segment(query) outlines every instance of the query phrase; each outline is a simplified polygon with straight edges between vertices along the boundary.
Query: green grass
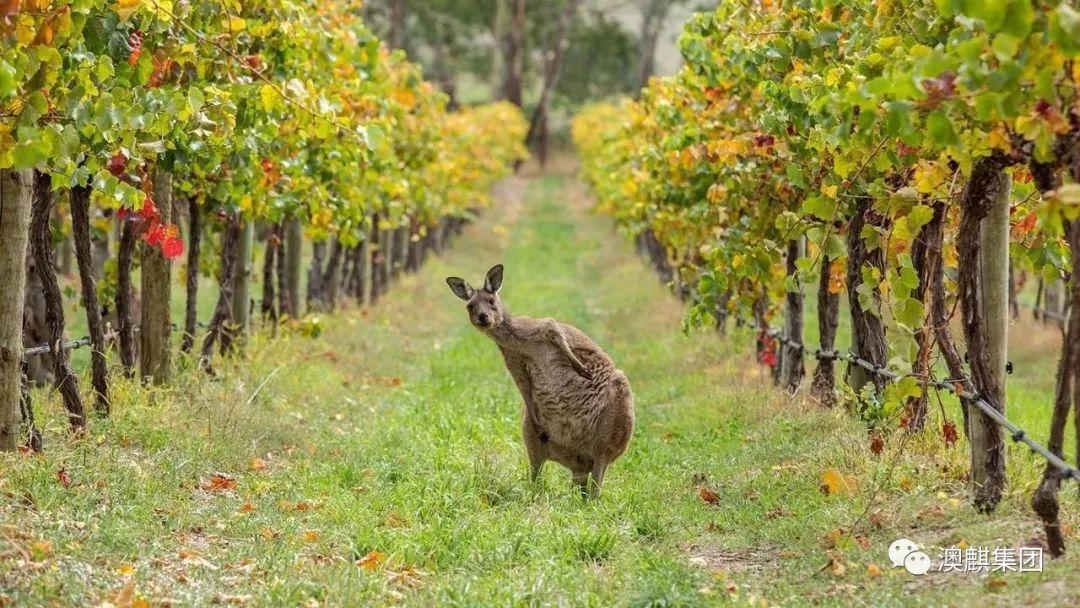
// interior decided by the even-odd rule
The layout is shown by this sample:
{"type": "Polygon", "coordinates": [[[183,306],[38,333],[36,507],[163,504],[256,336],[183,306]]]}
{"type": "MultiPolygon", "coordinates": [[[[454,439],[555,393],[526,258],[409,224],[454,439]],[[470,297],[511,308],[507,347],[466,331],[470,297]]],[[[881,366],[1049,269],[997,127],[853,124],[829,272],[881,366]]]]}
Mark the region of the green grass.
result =
{"type": "MultiPolygon", "coordinates": [[[[749,334],[679,333],[683,309],[632,254],[606,219],[588,213],[580,185],[558,176],[530,179],[524,204],[510,197],[465,232],[449,253],[406,279],[376,307],[327,317],[320,338],[254,336],[242,358],[223,364],[215,381],[187,370],[166,390],[115,380],[115,414],[78,439],[66,436],[57,398],[39,395],[39,416],[47,427],[45,455],[0,457],[0,597],[16,605],[94,605],[126,588],[152,604],[197,605],[250,599],[251,605],[692,606],[761,601],[774,605],[849,604],[878,605],[1074,605],[1080,599],[1076,533],[1069,558],[1048,563],[1043,574],[1009,574],[993,593],[980,575],[933,574],[920,578],[887,567],[886,547],[901,535],[931,548],[963,542],[973,546],[1020,545],[1040,530],[1026,503],[1040,471],[1037,460],[1017,450],[1011,454],[1009,491],[995,516],[981,516],[966,504],[964,448],[947,448],[935,432],[916,438],[890,437],[881,457],[869,453],[864,426],[841,409],[826,411],[776,392],[752,360],[749,334]],[[518,314],[551,316],[576,324],[602,344],[627,374],[637,397],[637,429],[629,450],[609,471],[601,500],[587,501],[571,490],[568,472],[549,462],[539,484],[530,484],[520,434],[520,400],[493,344],[469,326],[464,309],[442,280],[455,273],[476,281],[494,262],[506,263],[504,301],[518,314]],[[836,467],[859,484],[853,496],[821,493],[822,472],[836,467]],[[235,479],[235,489],[207,490],[215,472],[235,479]],[[386,557],[373,571],[356,563],[373,552],[386,557]],[[716,493],[715,505],[701,499],[699,486],[716,493]],[[57,480],[60,468],[71,478],[67,488],[57,480]]],[[[1064,519],[1080,526],[1076,487],[1062,491],[1064,519]]],[[[1031,385],[1033,404],[1046,386],[1031,385]]]]}

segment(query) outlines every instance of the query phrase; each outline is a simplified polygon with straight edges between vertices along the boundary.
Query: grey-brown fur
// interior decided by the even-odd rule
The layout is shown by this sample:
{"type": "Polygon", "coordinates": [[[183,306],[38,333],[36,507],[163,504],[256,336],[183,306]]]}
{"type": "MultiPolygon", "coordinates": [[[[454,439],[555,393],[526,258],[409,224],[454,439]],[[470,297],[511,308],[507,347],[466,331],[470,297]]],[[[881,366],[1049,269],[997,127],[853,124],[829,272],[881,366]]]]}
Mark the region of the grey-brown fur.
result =
{"type": "Polygon", "coordinates": [[[483,288],[475,289],[461,278],[451,276],[447,281],[454,293],[466,302],[472,324],[496,342],[524,400],[522,430],[534,481],[546,460],[556,461],[570,469],[575,485],[593,496],[598,496],[607,467],[624,452],[631,438],[634,420],[633,396],[626,377],[598,345],[577,328],[548,318],[539,319],[509,315],[497,295],[502,284],[503,266],[497,265],[488,271],[483,288]]]}

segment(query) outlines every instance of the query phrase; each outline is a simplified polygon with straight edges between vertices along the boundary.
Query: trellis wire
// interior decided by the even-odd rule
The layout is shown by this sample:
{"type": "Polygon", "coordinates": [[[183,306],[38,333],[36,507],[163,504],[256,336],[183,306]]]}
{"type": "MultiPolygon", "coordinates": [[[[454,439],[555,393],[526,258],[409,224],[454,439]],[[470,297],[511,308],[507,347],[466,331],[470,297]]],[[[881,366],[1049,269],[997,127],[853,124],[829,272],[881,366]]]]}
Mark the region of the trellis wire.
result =
{"type": "Polygon", "coordinates": [[[997,424],[1009,431],[1013,442],[1024,442],[1031,450],[1044,458],[1065,477],[1080,481],[1080,470],[1070,465],[1045,447],[1031,438],[1027,432],[1009,420],[982,397],[970,391],[961,389],[957,385],[970,384],[968,378],[950,379],[936,381],[920,378],[912,374],[902,374],[877,365],[860,357],[855,352],[824,351],[819,348],[809,351],[803,344],[785,336],[778,330],[767,330],[765,334],[776,339],[781,343],[796,349],[804,357],[809,355],[818,360],[845,360],[865,369],[871,374],[892,382],[907,377],[916,378],[925,386],[950,392],[972,403],[997,424]]]}
{"type": "MultiPolygon", "coordinates": [[[[92,341],[90,337],[84,337],[79,339],[60,342],[58,349],[49,344],[43,344],[38,346],[25,349],[23,353],[23,357],[46,354],[58,350],[76,350],[83,347],[91,345],[92,341]]],[[[104,335],[104,339],[109,340],[118,338],[120,334],[119,330],[110,330],[104,335]]],[[[196,327],[203,328],[207,328],[208,324],[199,321],[196,327]]],[[[171,327],[172,332],[180,331],[180,329],[175,323],[171,327]]],[[[139,327],[135,326],[134,331],[138,331],[139,327]]]]}

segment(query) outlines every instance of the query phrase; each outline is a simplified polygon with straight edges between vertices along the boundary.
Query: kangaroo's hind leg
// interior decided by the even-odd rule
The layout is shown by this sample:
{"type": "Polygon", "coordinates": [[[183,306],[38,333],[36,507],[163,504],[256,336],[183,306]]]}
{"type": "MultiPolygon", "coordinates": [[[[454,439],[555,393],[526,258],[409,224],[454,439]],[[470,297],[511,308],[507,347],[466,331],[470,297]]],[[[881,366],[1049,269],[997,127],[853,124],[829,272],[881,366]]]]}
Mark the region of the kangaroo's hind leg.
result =
{"type": "Polygon", "coordinates": [[[589,496],[594,499],[599,497],[600,492],[608,463],[606,462],[597,461],[594,465],[590,475],[591,479],[588,488],[589,496]]]}
{"type": "Polygon", "coordinates": [[[523,413],[522,431],[523,433],[523,439],[530,465],[530,480],[535,483],[537,481],[543,465],[546,460],[546,452],[544,444],[536,430],[527,411],[523,413]]]}

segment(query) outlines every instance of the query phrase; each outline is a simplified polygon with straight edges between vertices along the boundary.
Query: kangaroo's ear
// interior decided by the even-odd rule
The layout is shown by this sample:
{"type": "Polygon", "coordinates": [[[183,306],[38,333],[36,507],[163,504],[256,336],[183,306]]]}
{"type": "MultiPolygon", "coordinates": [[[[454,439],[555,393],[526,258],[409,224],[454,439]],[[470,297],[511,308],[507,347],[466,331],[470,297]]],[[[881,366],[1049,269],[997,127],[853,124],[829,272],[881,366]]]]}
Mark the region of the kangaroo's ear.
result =
{"type": "Polygon", "coordinates": [[[497,293],[501,288],[503,280],[503,270],[504,268],[502,264],[498,264],[490,269],[487,273],[485,280],[484,289],[491,293],[497,293]]]}
{"type": "Polygon", "coordinates": [[[445,280],[455,295],[461,299],[467,301],[471,299],[475,291],[464,279],[457,277],[449,277],[445,280]]]}

